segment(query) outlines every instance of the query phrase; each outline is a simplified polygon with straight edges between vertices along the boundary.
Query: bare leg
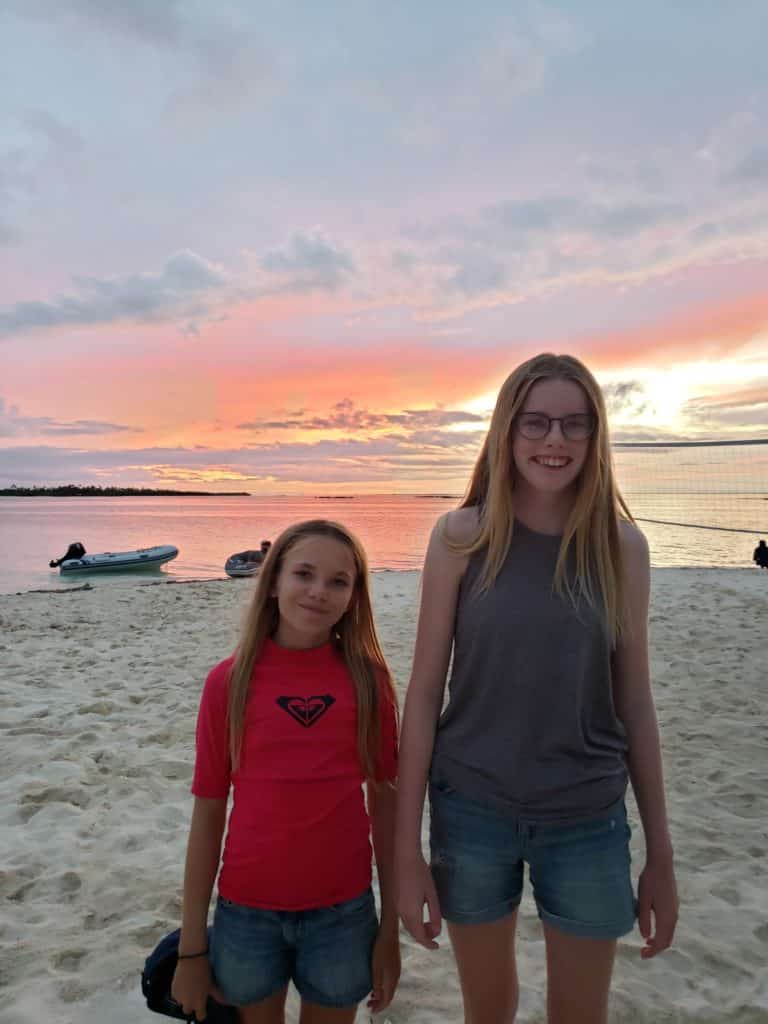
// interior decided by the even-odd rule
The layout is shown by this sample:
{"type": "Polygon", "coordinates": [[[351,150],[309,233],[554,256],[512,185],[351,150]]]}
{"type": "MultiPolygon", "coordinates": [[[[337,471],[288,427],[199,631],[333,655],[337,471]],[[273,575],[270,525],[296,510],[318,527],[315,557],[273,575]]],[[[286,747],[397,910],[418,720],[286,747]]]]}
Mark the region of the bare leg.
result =
{"type": "Polygon", "coordinates": [[[357,1011],[357,1006],[341,1008],[329,1008],[302,1000],[299,1024],[353,1024],[357,1011]]]}
{"type": "Polygon", "coordinates": [[[517,914],[516,910],[501,920],[486,924],[466,925],[448,923],[448,930],[457,964],[463,999],[465,1024],[513,1024],[518,1006],[519,993],[514,946],[517,914]]]}
{"type": "Polygon", "coordinates": [[[547,963],[547,1007],[549,1024],[607,1024],[608,997],[617,940],[592,939],[567,934],[544,923],[547,963]]]}
{"type": "Polygon", "coordinates": [[[285,1024],[285,1005],[287,990],[287,986],[266,999],[258,1003],[237,1008],[241,1024],[285,1024]]]}

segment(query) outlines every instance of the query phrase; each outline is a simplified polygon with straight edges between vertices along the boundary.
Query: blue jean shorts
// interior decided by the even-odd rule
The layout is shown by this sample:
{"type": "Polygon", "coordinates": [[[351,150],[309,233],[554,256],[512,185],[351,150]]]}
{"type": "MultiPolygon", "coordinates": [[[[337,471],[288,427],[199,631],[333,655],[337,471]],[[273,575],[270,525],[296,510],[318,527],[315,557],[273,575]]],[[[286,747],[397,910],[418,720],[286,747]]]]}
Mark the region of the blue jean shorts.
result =
{"type": "Polygon", "coordinates": [[[539,825],[485,808],[446,786],[430,784],[431,826],[430,832],[431,868],[444,918],[458,924],[488,923],[500,919],[514,911],[521,901],[525,861],[529,866],[529,875],[540,919],[552,926],[572,935],[602,939],[617,938],[633,930],[635,919],[635,903],[630,874],[629,828],[624,802],[609,812],[578,825],[539,825]]]}
{"type": "Polygon", "coordinates": [[[260,1002],[293,981],[302,999],[325,1007],[338,1008],[355,1006],[372,990],[371,959],[378,926],[373,894],[370,888],[358,897],[322,908],[295,912],[266,910],[239,905],[221,897],[217,900],[210,945],[211,966],[217,983],[228,1002],[240,1007],[260,1002]]]}

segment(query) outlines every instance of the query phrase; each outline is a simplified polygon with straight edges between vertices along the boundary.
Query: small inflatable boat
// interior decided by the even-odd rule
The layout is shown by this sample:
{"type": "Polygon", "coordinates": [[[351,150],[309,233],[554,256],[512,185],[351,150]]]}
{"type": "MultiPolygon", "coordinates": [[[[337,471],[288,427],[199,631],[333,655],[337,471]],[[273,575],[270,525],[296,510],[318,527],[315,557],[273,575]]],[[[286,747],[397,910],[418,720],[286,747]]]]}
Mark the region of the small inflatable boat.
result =
{"type": "Polygon", "coordinates": [[[263,553],[257,550],[249,550],[230,555],[225,564],[225,571],[227,575],[234,578],[243,577],[249,577],[255,575],[260,569],[263,563],[263,553]]]}
{"type": "Polygon", "coordinates": [[[58,567],[62,575],[66,574],[117,571],[132,571],[156,568],[177,557],[178,549],[171,545],[161,545],[133,551],[111,553],[87,554],[81,544],[76,546],[83,552],[76,557],[71,557],[72,550],[75,545],[71,545],[67,553],[61,560],[53,560],[49,563],[51,568],[58,567]]]}

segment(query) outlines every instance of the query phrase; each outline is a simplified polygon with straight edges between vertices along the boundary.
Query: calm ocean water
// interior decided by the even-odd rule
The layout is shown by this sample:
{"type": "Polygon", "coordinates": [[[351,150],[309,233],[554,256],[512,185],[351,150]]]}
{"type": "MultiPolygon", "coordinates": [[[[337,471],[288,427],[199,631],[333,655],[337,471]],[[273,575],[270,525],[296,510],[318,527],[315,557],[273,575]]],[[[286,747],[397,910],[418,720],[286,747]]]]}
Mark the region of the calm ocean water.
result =
{"type": "MultiPolygon", "coordinates": [[[[40,588],[74,586],[94,577],[61,578],[58,571],[47,568],[49,559],[62,556],[70,542],[80,540],[89,552],[128,550],[160,544],[173,544],[181,550],[178,558],[153,573],[98,576],[101,585],[125,585],[170,577],[178,579],[225,578],[223,564],[230,553],[257,546],[262,538],[272,538],[289,523],[316,516],[337,519],[348,525],[363,540],[373,570],[420,568],[431,527],[439,514],[458,503],[456,498],[398,496],[368,496],[349,499],[328,499],[307,497],[155,498],[0,498],[0,594],[40,588]]],[[[768,536],[768,493],[665,493],[626,489],[635,516],[678,523],[698,524],[699,528],[640,522],[649,540],[654,566],[749,567],[758,536],[768,536]],[[746,530],[740,534],[723,528],[746,530]]]]}

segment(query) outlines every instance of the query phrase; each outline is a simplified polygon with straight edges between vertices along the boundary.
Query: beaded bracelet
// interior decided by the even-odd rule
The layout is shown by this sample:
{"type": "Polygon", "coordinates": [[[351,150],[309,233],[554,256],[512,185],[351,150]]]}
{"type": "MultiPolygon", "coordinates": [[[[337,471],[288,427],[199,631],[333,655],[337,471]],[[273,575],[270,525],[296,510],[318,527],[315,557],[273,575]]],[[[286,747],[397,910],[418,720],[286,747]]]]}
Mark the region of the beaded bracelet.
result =
{"type": "Polygon", "coordinates": [[[177,957],[178,960],[181,960],[197,958],[207,956],[209,951],[207,947],[206,950],[193,954],[179,954],[177,957]]]}

